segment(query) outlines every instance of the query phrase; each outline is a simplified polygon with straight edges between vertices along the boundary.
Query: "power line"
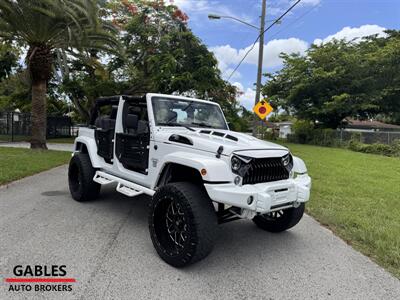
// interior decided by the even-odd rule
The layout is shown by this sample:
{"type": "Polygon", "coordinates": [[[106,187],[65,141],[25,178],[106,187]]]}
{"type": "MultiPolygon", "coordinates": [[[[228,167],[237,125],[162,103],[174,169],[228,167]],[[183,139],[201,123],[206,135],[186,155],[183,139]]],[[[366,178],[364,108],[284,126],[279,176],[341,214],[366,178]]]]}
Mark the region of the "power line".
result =
{"type": "Polygon", "coordinates": [[[290,7],[277,19],[270,25],[261,33],[259,34],[253,44],[250,48],[245,54],[238,64],[234,69],[229,76],[227,80],[229,80],[232,76],[237,70],[248,55],[253,49],[255,46],[258,40],[260,39],[261,35],[268,31],[270,29],[277,23],[296,6],[303,0],[298,0],[290,7]]]}
{"type": "Polygon", "coordinates": [[[310,13],[319,6],[314,6],[308,10],[299,17],[294,20],[294,21],[290,23],[286,26],[277,32],[270,36],[270,38],[274,38],[275,37],[286,30],[287,29],[300,20],[310,13]]]}

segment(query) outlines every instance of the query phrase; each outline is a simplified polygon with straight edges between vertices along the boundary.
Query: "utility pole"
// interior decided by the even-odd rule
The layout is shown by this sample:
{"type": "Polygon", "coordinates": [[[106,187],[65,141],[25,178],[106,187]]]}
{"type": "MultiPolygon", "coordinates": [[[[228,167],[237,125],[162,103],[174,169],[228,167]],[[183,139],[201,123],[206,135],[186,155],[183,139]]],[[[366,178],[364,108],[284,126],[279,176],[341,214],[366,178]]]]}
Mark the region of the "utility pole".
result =
{"type": "MultiPolygon", "coordinates": [[[[260,31],[259,48],[258,67],[257,78],[256,89],[255,104],[257,104],[260,100],[261,86],[262,74],[263,60],[264,38],[264,33],[266,10],[266,0],[262,0],[262,11],[261,18],[260,31]]],[[[253,136],[256,136],[258,119],[257,115],[254,115],[253,128],[252,132],[253,136]]]]}

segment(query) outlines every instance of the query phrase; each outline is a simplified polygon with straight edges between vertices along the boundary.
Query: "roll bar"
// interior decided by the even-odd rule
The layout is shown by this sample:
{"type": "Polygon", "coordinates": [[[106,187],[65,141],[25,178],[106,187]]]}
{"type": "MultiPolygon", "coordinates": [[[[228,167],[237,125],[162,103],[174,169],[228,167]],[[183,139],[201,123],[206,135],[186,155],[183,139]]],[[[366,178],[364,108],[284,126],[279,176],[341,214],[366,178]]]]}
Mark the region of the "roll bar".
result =
{"type": "Polygon", "coordinates": [[[146,103],[146,95],[138,96],[140,95],[116,95],[112,96],[109,96],[97,98],[94,105],[91,110],[90,115],[89,125],[94,125],[96,119],[98,115],[99,109],[100,107],[108,105],[118,105],[121,97],[127,102],[146,103]]]}

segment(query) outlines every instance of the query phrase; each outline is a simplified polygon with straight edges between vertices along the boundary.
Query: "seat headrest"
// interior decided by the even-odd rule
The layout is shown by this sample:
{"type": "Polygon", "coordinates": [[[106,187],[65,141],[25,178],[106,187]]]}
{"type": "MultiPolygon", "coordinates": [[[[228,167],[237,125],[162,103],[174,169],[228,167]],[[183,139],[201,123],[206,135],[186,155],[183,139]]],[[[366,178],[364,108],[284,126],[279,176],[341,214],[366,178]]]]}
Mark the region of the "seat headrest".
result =
{"type": "Polygon", "coordinates": [[[118,106],[112,106],[112,109],[110,115],[110,119],[114,119],[115,120],[117,116],[118,108],[118,106]]]}
{"type": "Polygon", "coordinates": [[[125,120],[125,127],[128,129],[134,129],[136,130],[138,126],[138,116],[134,114],[127,114],[125,120]]]}

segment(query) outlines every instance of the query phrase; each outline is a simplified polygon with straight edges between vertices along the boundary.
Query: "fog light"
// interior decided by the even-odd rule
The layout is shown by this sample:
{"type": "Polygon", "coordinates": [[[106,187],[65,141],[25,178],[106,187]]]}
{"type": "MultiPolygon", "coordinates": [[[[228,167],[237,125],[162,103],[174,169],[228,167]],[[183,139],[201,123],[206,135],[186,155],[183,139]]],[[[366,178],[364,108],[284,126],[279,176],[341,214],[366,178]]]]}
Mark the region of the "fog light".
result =
{"type": "Polygon", "coordinates": [[[241,181],[241,177],[240,176],[236,176],[234,179],[234,181],[235,185],[239,185],[241,181]]]}
{"type": "Polygon", "coordinates": [[[247,200],[247,204],[250,205],[253,203],[254,199],[254,197],[253,196],[249,196],[247,200]]]}

